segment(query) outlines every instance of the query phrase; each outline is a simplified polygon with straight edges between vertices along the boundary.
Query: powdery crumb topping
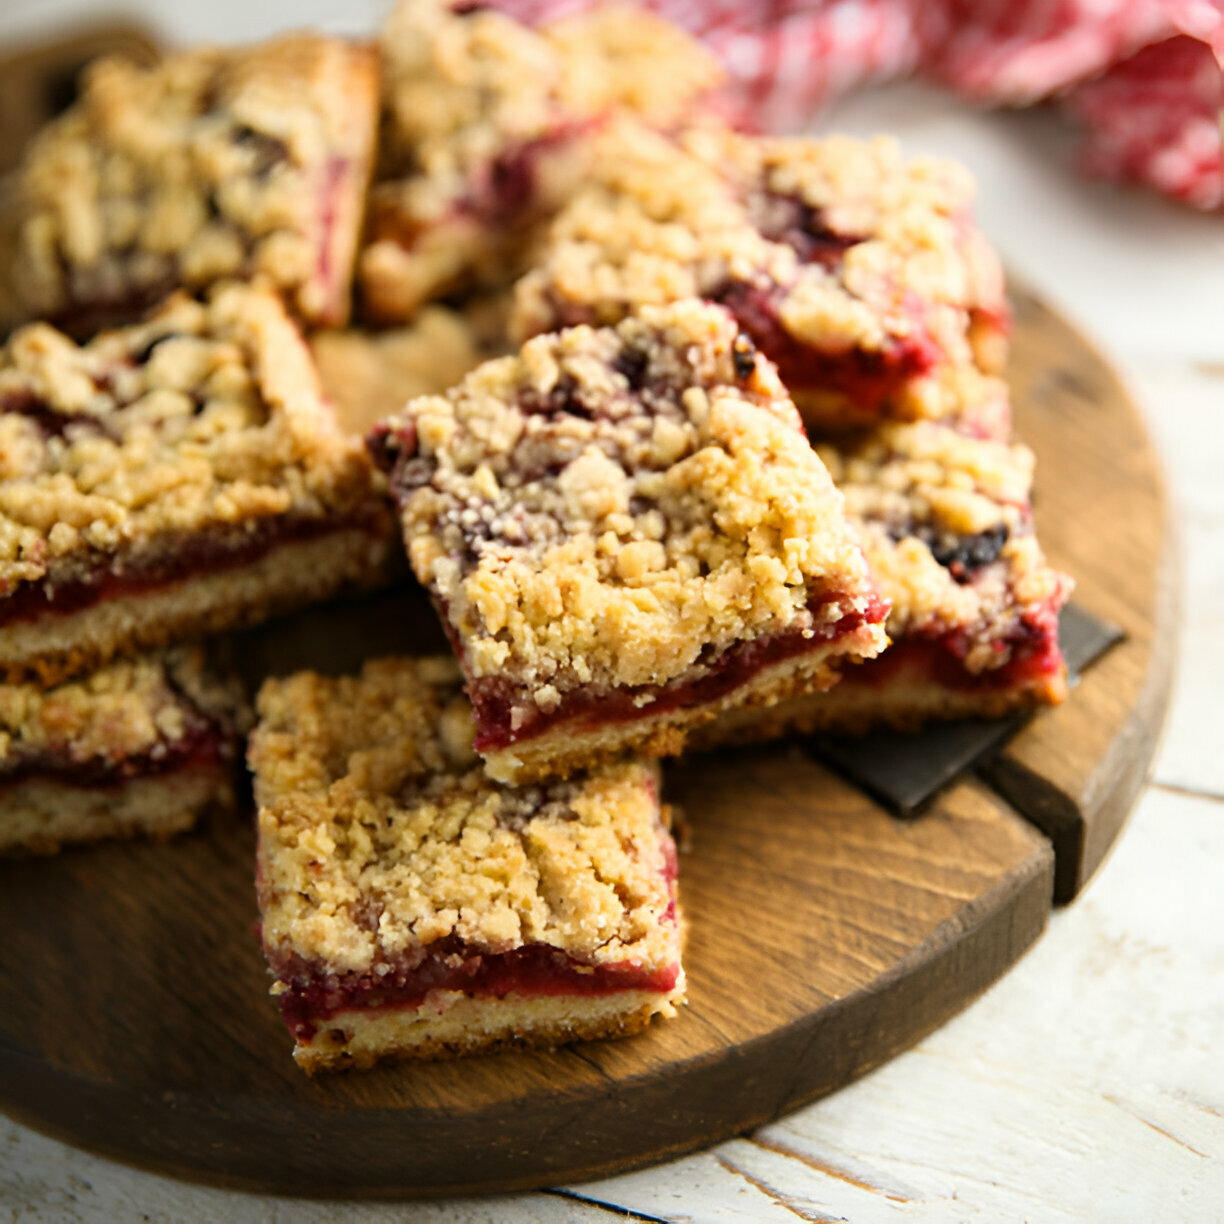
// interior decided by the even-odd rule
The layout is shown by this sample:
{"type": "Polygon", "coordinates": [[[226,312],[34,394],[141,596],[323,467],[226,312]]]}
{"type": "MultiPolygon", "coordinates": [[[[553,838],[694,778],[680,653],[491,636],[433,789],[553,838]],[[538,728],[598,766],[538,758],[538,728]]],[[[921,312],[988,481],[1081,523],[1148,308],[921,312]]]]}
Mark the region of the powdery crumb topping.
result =
{"type": "Polygon", "coordinates": [[[673,124],[703,95],[722,82],[719,62],[681,30],[640,9],[613,6],[534,29],[492,9],[458,10],[445,0],[401,0],[382,31],[384,117],[379,179],[370,197],[371,243],[361,259],[368,304],[380,318],[405,318],[423,301],[472,278],[489,282],[502,278],[521,253],[522,225],[554,210],[587,172],[585,134],[610,111],[627,107],[655,124],[673,124]]]}
{"type": "Polygon", "coordinates": [[[274,516],[369,518],[376,510],[369,463],[356,440],[343,436],[321,394],[309,351],[273,293],[226,285],[205,305],[178,295],[143,324],[101,335],[80,347],[44,323],[17,331],[0,354],[0,596],[24,582],[70,577],[119,552],[135,553],[164,537],[208,530],[241,533],[274,516]]]}
{"type": "Polygon", "coordinates": [[[695,98],[721,84],[724,73],[714,57],[682,31],[650,13],[630,6],[605,7],[534,29],[492,8],[459,11],[446,0],[401,0],[386,20],[381,38],[386,122],[384,165],[406,167],[435,179],[438,188],[470,185],[472,173],[513,146],[540,138],[557,128],[620,107],[632,108],[655,122],[670,124],[683,116],[695,98]]]}
{"type": "Polygon", "coordinates": [[[818,450],[846,500],[847,513],[859,529],[870,568],[883,597],[892,601],[887,628],[892,639],[960,632],[970,644],[963,663],[970,672],[1004,666],[1010,659],[1009,641],[1023,616],[1063,603],[1071,582],[1048,565],[1033,532],[1030,499],[1034,459],[1028,447],[972,438],[934,422],[885,423],[854,441],[818,444],[818,450]],[[961,567],[936,560],[937,549],[946,557],[964,555],[961,567]],[[979,541],[978,565],[965,550],[973,547],[979,541]]]}
{"type": "MultiPolygon", "coordinates": [[[[1007,316],[999,261],[972,223],[972,181],[958,165],[927,159],[906,161],[891,138],[750,138],[708,123],[691,129],[678,141],[624,119],[597,136],[591,182],[568,203],[551,226],[539,264],[518,283],[512,327],[520,337],[574,322],[611,323],[641,307],[691,295],[726,300],[748,328],[778,327],[779,336],[820,351],[879,353],[899,344],[920,343],[933,349],[937,364],[966,365],[982,359],[993,373],[1003,350],[986,333],[1003,333],[1007,316]]],[[[948,386],[922,372],[907,381],[894,396],[893,411],[906,416],[943,416],[955,411],[948,386]]]]}
{"type": "Polygon", "coordinates": [[[529,341],[518,355],[485,363],[446,396],[414,400],[382,440],[413,569],[434,594],[460,646],[468,678],[503,676],[547,711],[573,688],[652,685],[702,674],[702,659],[715,659],[732,645],[783,631],[810,633],[868,607],[871,597],[862,556],[844,521],[842,500],[808,442],[773,367],[754,352],[724,309],[693,301],[645,311],[613,329],[576,328],[529,341]]]}
{"type": "Polygon", "coordinates": [[[34,684],[0,684],[0,777],[30,764],[51,769],[86,765],[123,771],[125,762],[167,758],[210,723],[229,740],[244,720],[242,699],[238,688],[207,669],[203,653],[199,648],[183,648],[112,663],[81,679],[47,689],[34,684]]]}
{"type": "Polygon", "coordinates": [[[656,766],[624,762],[566,781],[518,790],[488,780],[472,750],[472,721],[457,665],[451,658],[374,660],[356,677],[326,679],[310,672],[266,682],[258,698],[259,722],[248,749],[259,810],[260,894],[263,940],[274,966],[283,976],[302,961],[334,974],[411,969],[435,944],[494,954],[543,943],[593,966],[630,960],[661,968],[673,961],[675,947],[669,884],[674,852],[659,813],[656,766]]]}
{"type": "Polygon", "coordinates": [[[646,9],[627,3],[598,5],[542,26],[540,34],[556,48],[561,68],[556,94],[563,109],[577,114],[601,114],[612,109],[625,109],[661,127],[669,127],[691,116],[694,101],[707,97],[723,83],[725,72],[717,58],[683,30],[646,9]]]}
{"type": "Polygon", "coordinates": [[[180,285],[199,289],[225,277],[265,275],[305,318],[343,322],[348,310],[348,288],[377,127],[378,74],[375,50],[304,32],[246,49],[203,48],[174,55],[151,68],[112,58],[90,67],[78,102],[33,141],[21,170],[22,235],[13,279],[27,317],[54,318],[75,308],[150,299],[180,285]]]}

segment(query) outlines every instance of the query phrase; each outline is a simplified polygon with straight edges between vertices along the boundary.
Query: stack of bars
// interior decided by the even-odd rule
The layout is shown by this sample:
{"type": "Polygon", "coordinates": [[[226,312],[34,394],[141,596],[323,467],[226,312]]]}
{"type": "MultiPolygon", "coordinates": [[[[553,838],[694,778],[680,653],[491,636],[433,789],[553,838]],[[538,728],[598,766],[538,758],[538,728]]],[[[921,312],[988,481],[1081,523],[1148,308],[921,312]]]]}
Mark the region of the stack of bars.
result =
{"type": "Polygon", "coordinates": [[[892,142],[746,136],[729,123],[713,58],[644,11],[603,9],[535,29],[476,5],[402,0],[374,49],[305,33],[249,49],[182,52],[153,68],[99,64],[72,108],[34,141],[21,171],[6,305],[14,330],[0,362],[0,847],[43,850],[104,835],[186,829],[206,806],[229,803],[245,713],[231,680],[209,669],[214,635],[389,579],[397,517],[411,571],[432,600],[454,655],[421,657],[417,642],[339,678],[310,671],[264,681],[247,750],[259,813],[256,886],[273,989],[306,1071],[630,1034],[684,1001],[676,856],[659,759],[815,730],[861,731],[1021,710],[1066,695],[1056,616],[1070,584],[1046,564],[1032,530],[1032,454],[1013,440],[1003,366],[1009,322],[998,261],[972,222],[972,183],[954,165],[903,159],[892,142]]]}

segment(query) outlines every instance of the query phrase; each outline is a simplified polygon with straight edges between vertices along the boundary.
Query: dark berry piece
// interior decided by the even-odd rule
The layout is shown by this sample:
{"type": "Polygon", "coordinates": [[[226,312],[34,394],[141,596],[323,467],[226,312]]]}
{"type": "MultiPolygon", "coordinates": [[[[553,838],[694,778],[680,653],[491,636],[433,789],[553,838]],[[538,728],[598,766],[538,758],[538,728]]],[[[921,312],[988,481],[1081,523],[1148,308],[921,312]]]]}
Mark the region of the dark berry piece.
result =
{"type": "Polygon", "coordinates": [[[732,352],[735,369],[738,378],[742,381],[746,380],[754,373],[756,360],[756,348],[751,339],[745,333],[739,333],[733,343],[732,352]]]}

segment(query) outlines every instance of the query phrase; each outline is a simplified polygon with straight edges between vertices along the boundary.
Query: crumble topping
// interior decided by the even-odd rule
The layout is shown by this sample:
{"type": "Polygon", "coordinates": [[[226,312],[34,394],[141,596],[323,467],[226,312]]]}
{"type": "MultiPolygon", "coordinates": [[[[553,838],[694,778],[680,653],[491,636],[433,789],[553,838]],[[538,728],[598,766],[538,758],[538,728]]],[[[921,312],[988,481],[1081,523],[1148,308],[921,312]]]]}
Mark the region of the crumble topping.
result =
{"type": "Polygon", "coordinates": [[[845,498],[848,515],[858,528],[873,576],[892,605],[887,626],[891,638],[959,632],[967,638],[966,668],[972,673],[1003,666],[1011,659],[1009,643],[1023,617],[1061,604],[1069,591],[1069,580],[1049,567],[1033,532],[1030,495],[1035,457],[1027,447],[968,437],[936,422],[884,423],[856,439],[821,443],[816,447],[845,498]]]}
{"type": "Polygon", "coordinates": [[[367,663],[359,677],[324,678],[311,672],[265,683],[258,698],[259,723],[248,749],[259,808],[260,892],[264,943],[279,973],[302,960],[336,974],[407,968],[424,957],[430,945],[457,940],[469,951],[497,954],[530,944],[547,944],[591,965],[626,961],[669,963],[674,955],[669,881],[674,869],[672,843],[660,819],[657,766],[635,762],[619,763],[566,781],[513,789],[488,780],[472,748],[473,725],[457,664],[449,656],[418,659],[383,659],[367,663]]]}
{"type": "Polygon", "coordinates": [[[382,155],[384,167],[439,173],[437,187],[446,183],[440,172],[449,170],[452,184],[470,179],[472,168],[485,164],[512,143],[528,141],[578,117],[592,117],[619,106],[632,109],[665,126],[682,118],[695,98],[721,84],[724,75],[715,57],[675,26],[642,9],[626,5],[605,6],[534,29],[493,8],[460,9],[446,0],[400,0],[385,22],[381,36],[387,128],[382,155]]]}
{"type": "Polygon", "coordinates": [[[407,319],[422,302],[473,279],[489,284],[504,278],[522,253],[523,226],[554,210],[587,173],[585,135],[610,111],[628,107],[658,125],[676,123],[696,98],[722,83],[722,70],[715,58],[680,30],[644,10],[618,6],[576,15],[535,30],[494,9],[462,8],[442,0],[400,0],[382,31],[384,117],[379,176],[370,200],[370,245],[362,255],[362,276],[369,309],[383,320],[407,319]]]}
{"type": "Polygon", "coordinates": [[[179,294],[142,324],[102,334],[80,347],[46,324],[32,324],[15,333],[0,355],[0,597],[25,582],[71,579],[118,553],[133,553],[199,530],[243,533],[273,515],[368,520],[377,509],[369,463],[357,442],[341,434],[321,393],[309,352],[278,299],[268,291],[224,285],[206,306],[179,294]]]}
{"type": "Polygon", "coordinates": [[[812,636],[854,612],[865,612],[873,596],[861,554],[844,520],[842,499],[810,446],[777,374],[720,307],[689,301],[645,311],[612,329],[575,328],[529,341],[518,355],[486,362],[446,396],[417,399],[371,440],[398,499],[411,566],[435,596],[459,646],[468,678],[505,677],[547,712],[568,689],[662,684],[680,676],[695,677],[734,644],[789,630],[812,636]]]}
{"type": "MultiPolygon", "coordinates": [[[[624,118],[596,136],[591,181],[564,207],[550,227],[540,260],[518,283],[512,327],[520,337],[575,322],[611,324],[642,306],[694,295],[723,301],[778,365],[796,397],[806,394],[804,350],[850,359],[860,353],[861,383],[892,375],[897,386],[855,388],[822,376],[819,364],[806,377],[818,392],[823,380],[846,400],[887,397],[890,414],[909,418],[953,415],[958,409],[954,386],[934,376],[943,367],[984,363],[985,373],[997,373],[1002,351],[986,334],[1001,336],[1007,317],[999,262],[971,221],[972,181],[959,166],[929,159],[905,160],[892,139],[746,137],[706,123],[675,139],[624,118]]],[[[870,412],[875,403],[851,404],[870,412]]]]}
{"type": "Polygon", "coordinates": [[[148,305],[174,287],[202,288],[226,277],[266,276],[303,318],[341,324],[347,316],[349,283],[377,127],[378,73],[375,50],[303,32],[247,48],[205,48],[176,54],[150,68],[111,58],[89,67],[78,103],[41,133],[27,152],[20,178],[22,229],[13,279],[24,317],[64,319],[99,308],[131,312],[132,303],[148,305]]]}
{"type": "Polygon", "coordinates": [[[202,649],[180,648],[112,663],[79,680],[46,688],[33,684],[0,684],[0,779],[30,763],[52,769],[91,766],[122,771],[126,762],[157,761],[173,756],[210,726],[230,742],[245,719],[239,687],[218,677],[206,665],[202,649]]]}

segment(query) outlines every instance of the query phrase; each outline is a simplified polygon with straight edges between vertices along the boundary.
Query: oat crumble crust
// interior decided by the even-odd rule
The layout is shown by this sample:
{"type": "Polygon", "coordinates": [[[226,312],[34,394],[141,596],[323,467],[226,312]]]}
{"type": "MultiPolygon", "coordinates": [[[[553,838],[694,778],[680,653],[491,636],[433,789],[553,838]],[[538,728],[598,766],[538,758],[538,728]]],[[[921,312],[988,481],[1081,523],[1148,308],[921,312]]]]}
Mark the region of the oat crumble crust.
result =
{"type": "Polygon", "coordinates": [[[455,941],[473,952],[498,954],[531,944],[547,944],[592,967],[632,960],[649,969],[674,965],[679,953],[669,882],[671,845],[657,801],[658,768],[642,762],[622,762],[575,779],[516,790],[489,781],[472,749],[473,724],[455,660],[439,656],[419,659],[382,659],[367,663],[360,676],[328,679],[309,672],[266,682],[258,698],[259,723],[248,748],[259,811],[259,881],[263,941],[273,967],[283,978],[297,969],[336,975],[411,969],[440,941],[455,941]]]}
{"type": "Polygon", "coordinates": [[[378,179],[370,196],[370,244],[362,255],[362,282],[368,311],[384,322],[406,319],[425,301],[471,281],[490,283],[504,279],[521,256],[524,226],[555,209],[587,172],[585,135],[611,110],[628,109],[661,126],[675,123],[724,80],[718,60],[682,31],[643,9],[616,5],[577,15],[534,29],[490,8],[459,12],[446,0],[401,0],[387,19],[382,35],[384,113],[378,179]]]}
{"type": "MultiPolygon", "coordinates": [[[[534,267],[517,284],[512,330],[519,338],[573,323],[609,324],[644,306],[691,296],[725,299],[732,310],[772,313],[782,343],[799,344],[821,353],[887,358],[890,345],[920,342],[931,349],[932,368],[906,378],[882,407],[885,414],[907,419],[980,414],[1007,393],[1000,379],[1008,316],[999,261],[972,221],[973,180],[957,164],[931,159],[905,160],[893,139],[751,137],[732,132],[716,123],[695,124],[677,140],[623,117],[598,134],[591,178],[554,219],[534,267]]],[[[791,390],[804,413],[817,423],[836,425],[876,415],[877,405],[858,403],[837,388],[802,387],[791,377],[791,390]]]]}
{"type": "Polygon", "coordinates": [[[703,662],[743,642],[787,631],[809,634],[869,608],[874,595],[858,545],[845,524],[842,499],[813,451],[773,367],[758,355],[720,307],[691,301],[645,311],[612,329],[575,328],[529,341],[519,354],[483,364],[446,396],[418,399],[386,427],[380,444],[396,467],[392,477],[412,569],[434,595],[458,642],[468,680],[499,676],[546,713],[573,689],[652,685],[703,674],[703,662]]]}
{"type": "Polygon", "coordinates": [[[185,535],[202,531],[240,536],[262,521],[287,516],[375,526],[382,513],[368,460],[357,441],[341,433],[321,392],[307,348],[273,293],[240,286],[223,286],[206,305],[178,294],[143,324],[103,334],[80,347],[44,323],[19,330],[0,354],[0,596],[13,594],[23,583],[73,581],[115,558],[156,555],[160,539],[177,549],[185,535]]]}
{"type": "Polygon", "coordinates": [[[375,48],[302,32],[246,48],[205,48],[174,54],[152,68],[110,58],[90,67],[78,103],[36,137],[25,157],[19,183],[22,226],[12,283],[25,318],[90,321],[93,312],[115,310],[119,319],[179,286],[198,290],[227,277],[262,277],[284,294],[296,314],[308,320],[341,325],[348,316],[351,277],[377,132],[378,66],[375,48]]]}
{"type": "Polygon", "coordinates": [[[1052,603],[1059,607],[1070,591],[1070,579],[1049,567],[1034,533],[1030,501],[1035,456],[1026,446],[973,438],[935,422],[885,423],[855,439],[818,443],[816,448],[845,497],[847,514],[858,528],[868,562],[882,595],[891,602],[887,630],[894,641],[958,629],[967,632],[972,644],[962,663],[970,673],[979,673],[1007,665],[1013,655],[1009,640],[1023,616],[1052,603]],[[951,566],[937,561],[931,542],[954,551],[958,541],[993,533],[1004,538],[987,549],[995,557],[967,570],[959,582],[951,566]]]}
{"type": "Polygon", "coordinates": [[[239,687],[208,668],[202,648],[184,647],[115,662],[81,679],[48,688],[33,684],[0,684],[0,777],[31,764],[53,776],[58,769],[92,764],[122,772],[125,761],[162,760],[192,738],[206,720],[224,737],[223,749],[233,752],[237,733],[246,723],[245,705],[239,687]]]}

